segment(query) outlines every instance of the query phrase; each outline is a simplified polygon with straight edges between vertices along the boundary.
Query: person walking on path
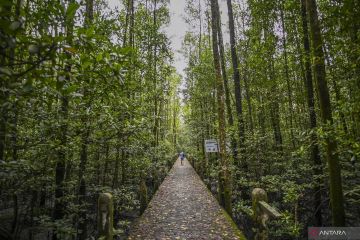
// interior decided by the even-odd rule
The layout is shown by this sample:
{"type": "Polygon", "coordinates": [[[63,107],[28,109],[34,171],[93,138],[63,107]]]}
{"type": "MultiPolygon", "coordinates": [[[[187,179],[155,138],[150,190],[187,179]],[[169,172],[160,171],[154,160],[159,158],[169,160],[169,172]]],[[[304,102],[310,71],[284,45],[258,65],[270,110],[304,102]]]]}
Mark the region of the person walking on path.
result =
{"type": "Polygon", "coordinates": [[[182,165],[183,165],[183,161],[185,157],[185,155],[182,151],[179,156],[180,156],[181,164],[182,165]]]}

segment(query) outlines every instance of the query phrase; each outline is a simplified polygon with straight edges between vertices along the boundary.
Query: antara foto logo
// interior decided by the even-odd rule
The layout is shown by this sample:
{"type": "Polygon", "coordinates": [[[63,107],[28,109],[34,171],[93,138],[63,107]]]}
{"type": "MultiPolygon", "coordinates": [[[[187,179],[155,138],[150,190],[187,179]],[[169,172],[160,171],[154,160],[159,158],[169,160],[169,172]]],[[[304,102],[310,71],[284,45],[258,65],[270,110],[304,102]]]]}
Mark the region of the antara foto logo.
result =
{"type": "Polygon", "coordinates": [[[343,230],[322,230],[319,232],[319,236],[346,236],[346,232],[343,230]]]}
{"type": "Polygon", "coordinates": [[[324,239],[321,237],[332,236],[345,236],[347,235],[345,230],[341,230],[327,229],[316,227],[312,227],[308,229],[309,238],[312,239],[324,239]]]}
{"type": "Polygon", "coordinates": [[[311,238],[315,238],[319,236],[320,229],[319,231],[319,229],[314,227],[315,228],[309,228],[309,235],[311,238]]]}

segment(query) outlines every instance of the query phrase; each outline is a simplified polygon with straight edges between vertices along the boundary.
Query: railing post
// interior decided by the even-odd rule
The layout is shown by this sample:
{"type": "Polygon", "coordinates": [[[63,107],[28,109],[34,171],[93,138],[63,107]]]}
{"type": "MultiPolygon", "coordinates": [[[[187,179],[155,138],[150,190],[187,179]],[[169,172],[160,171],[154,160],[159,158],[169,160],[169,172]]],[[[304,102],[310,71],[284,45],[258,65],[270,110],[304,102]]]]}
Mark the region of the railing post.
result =
{"type": "Polygon", "coordinates": [[[266,240],[268,239],[268,235],[266,227],[266,225],[262,224],[268,219],[264,219],[268,216],[262,214],[261,207],[260,209],[259,202],[262,201],[268,202],[268,198],[266,193],[263,189],[259,188],[255,188],[252,192],[252,202],[253,216],[253,220],[255,223],[256,227],[256,231],[255,240],[266,240]]]}
{"type": "Polygon", "coordinates": [[[147,206],[148,202],[147,186],[146,185],[145,179],[142,176],[141,178],[139,191],[140,197],[140,213],[142,214],[145,210],[147,206]]]}
{"type": "Polygon", "coordinates": [[[113,230],[113,214],[114,210],[113,201],[113,196],[109,193],[101,193],[98,199],[98,224],[97,222],[98,227],[99,239],[104,240],[113,240],[114,231],[113,230]]]}
{"type": "Polygon", "coordinates": [[[267,204],[268,200],[267,194],[264,189],[259,188],[255,188],[252,192],[252,198],[253,220],[254,220],[256,227],[256,231],[255,240],[267,240],[268,238],[268,229],[266,224],[267,220],[269,220],[270,217],[275,218],[279,218],[281,215],[276,209],[267,204]]]}

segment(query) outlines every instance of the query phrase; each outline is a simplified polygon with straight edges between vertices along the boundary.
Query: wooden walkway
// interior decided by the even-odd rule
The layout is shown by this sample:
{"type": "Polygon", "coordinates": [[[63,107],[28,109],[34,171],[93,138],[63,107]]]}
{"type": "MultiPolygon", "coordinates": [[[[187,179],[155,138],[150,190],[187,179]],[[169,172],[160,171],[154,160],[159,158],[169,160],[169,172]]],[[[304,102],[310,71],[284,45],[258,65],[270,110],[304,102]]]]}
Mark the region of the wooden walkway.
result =
{"type": "Polygon", "coordinates": [[[145,240],[143,239],[153,240],[194,239],[198,240],[203,239],[229,239],[233,240],[240,239],[245,239],[231,219],[219,205],[217,201],[208,190],[204,184],[186,159],[183,166],[181,166],[179,158],[153,198],[144,213],[131,229],[129,239],[132,240],[145,240]]]}

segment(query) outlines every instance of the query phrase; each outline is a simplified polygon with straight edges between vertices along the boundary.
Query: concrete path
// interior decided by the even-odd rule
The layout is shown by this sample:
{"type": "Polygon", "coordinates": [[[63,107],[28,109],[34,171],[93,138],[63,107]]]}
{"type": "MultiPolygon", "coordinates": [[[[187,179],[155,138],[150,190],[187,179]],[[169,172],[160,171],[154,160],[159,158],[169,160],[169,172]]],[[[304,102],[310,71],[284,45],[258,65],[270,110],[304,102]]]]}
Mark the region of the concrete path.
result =
{"type": "Polygon", "coordinates": [[[183,161],[185,165],[181,166],[179,158],[151,201],[144,213],[131,229],[129,239],[132,240],[170,240],[176,239],[187,240],[192,239],[197,240],[204,239],[229,239],[233,240],[240,239],[245,239],[231,219],[219,205],[217,201],[208,190],[197,174],[187,160],[183,161]]]}

